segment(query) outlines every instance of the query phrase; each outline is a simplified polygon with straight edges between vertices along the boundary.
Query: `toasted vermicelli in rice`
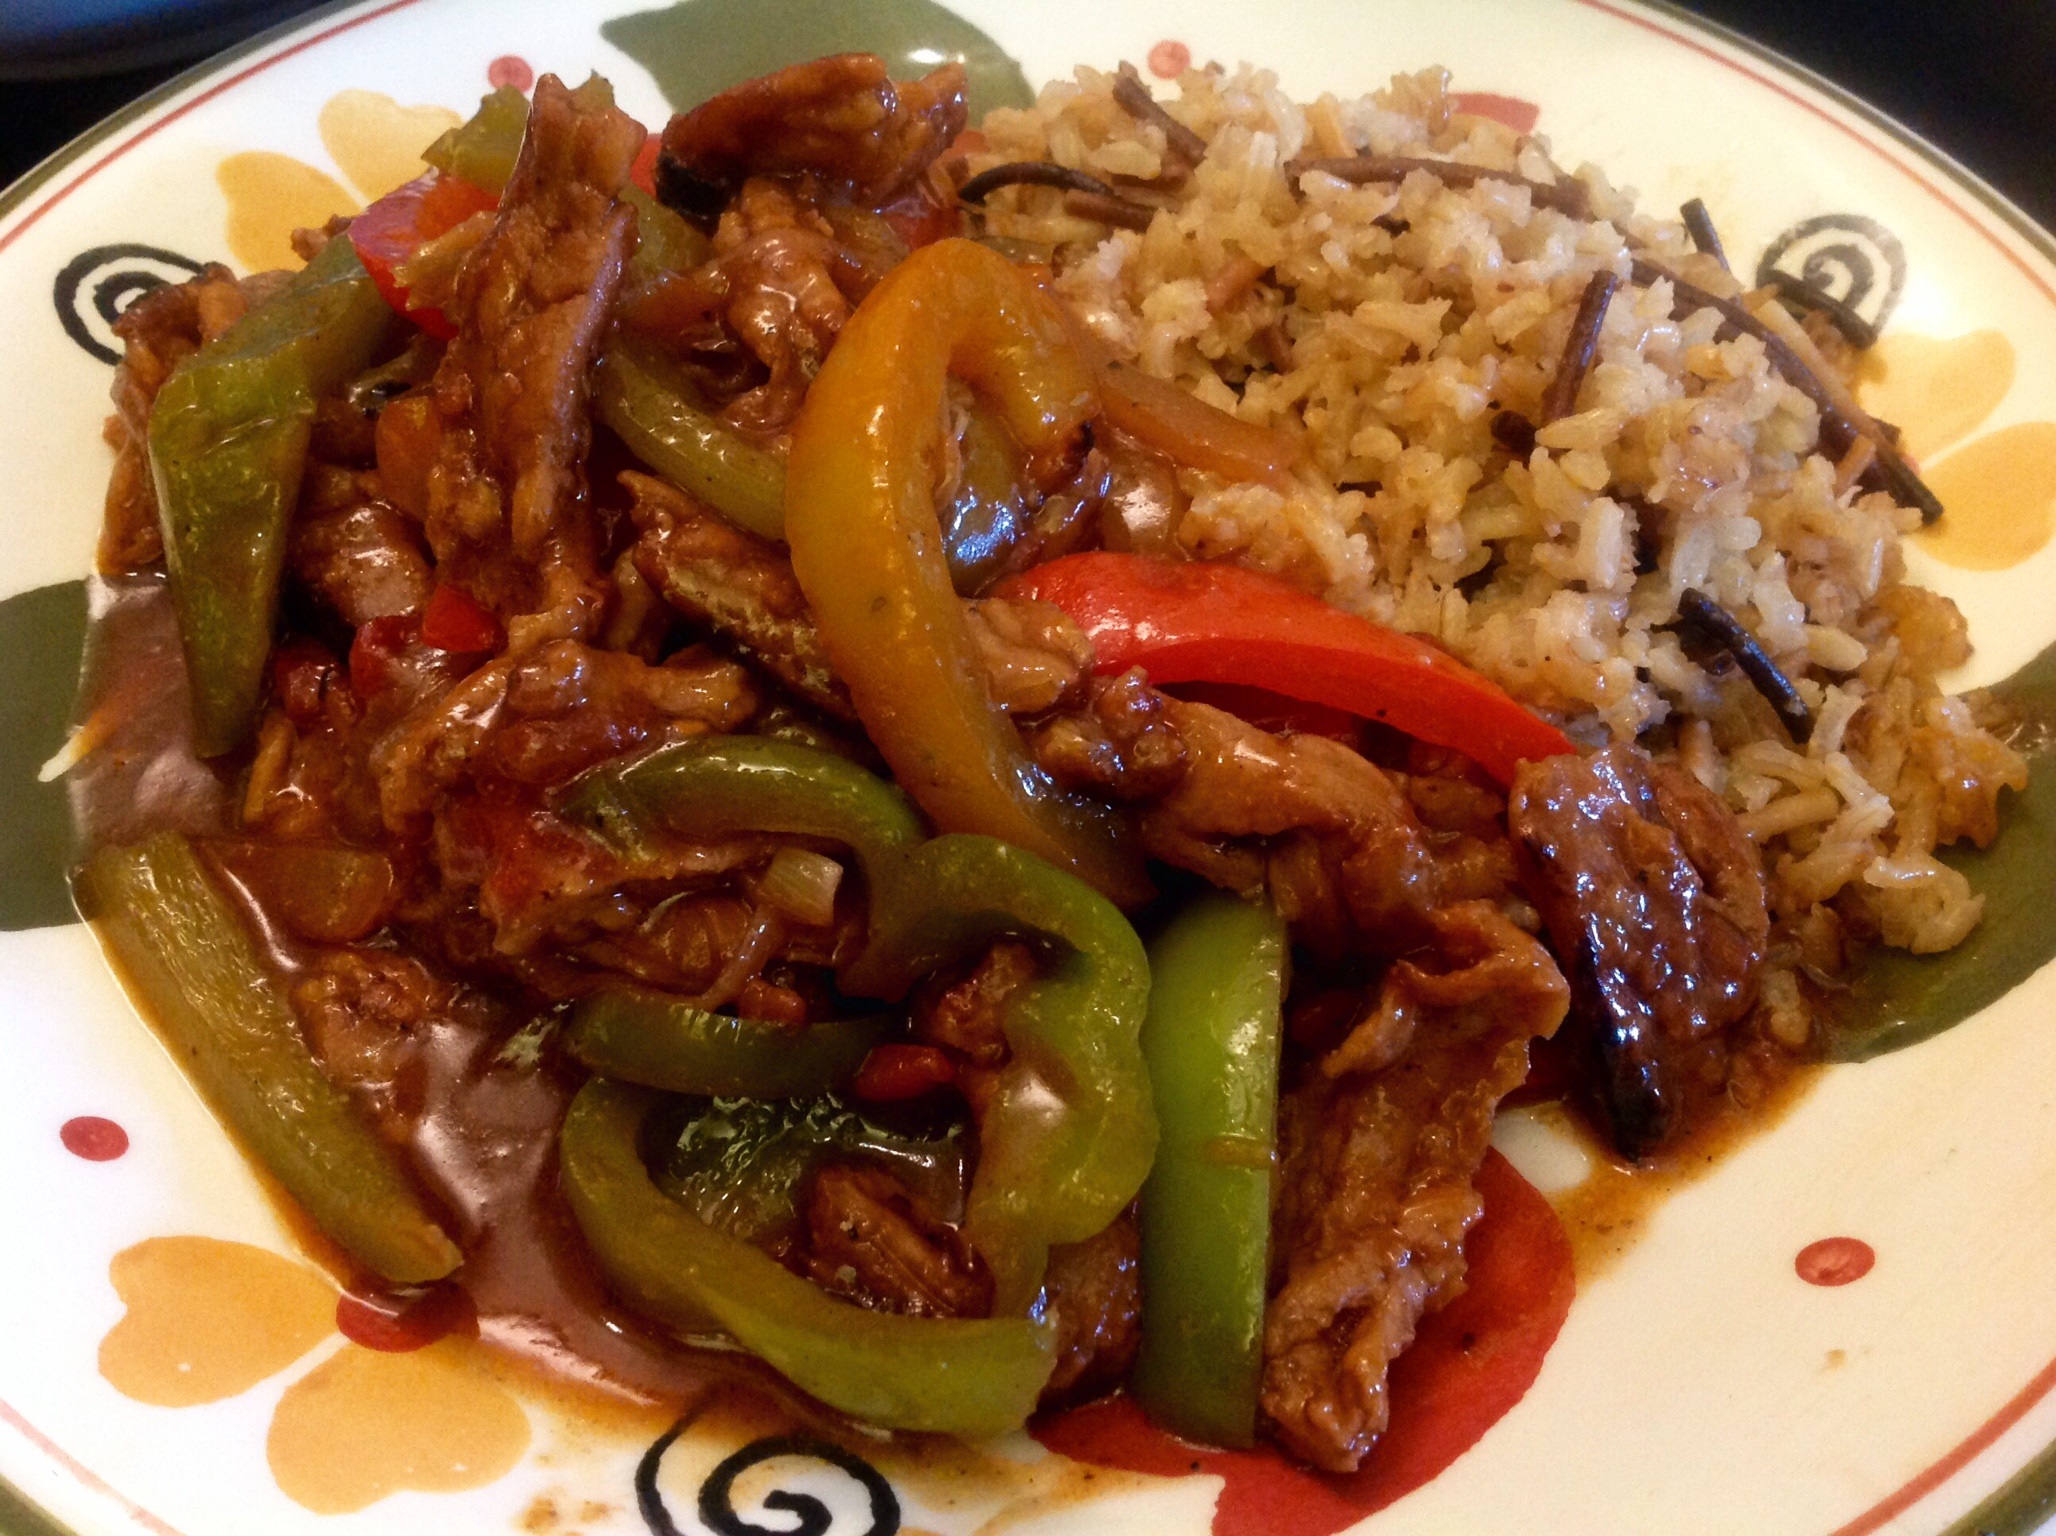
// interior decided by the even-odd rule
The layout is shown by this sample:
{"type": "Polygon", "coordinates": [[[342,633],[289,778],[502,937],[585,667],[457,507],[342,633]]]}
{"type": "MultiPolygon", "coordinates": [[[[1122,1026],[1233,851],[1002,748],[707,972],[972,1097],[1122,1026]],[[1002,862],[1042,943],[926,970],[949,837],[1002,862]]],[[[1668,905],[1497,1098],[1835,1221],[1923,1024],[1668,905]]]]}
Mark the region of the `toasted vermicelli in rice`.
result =
{"type": "MultiPolygon", "coordinates": [[[[1982,902],[1933,850],[1956,839],[1989,840],[1999,788],[2025,784],[2025,766],[1967,700],[1944,696],[1934,678],[1968,656],[1965,624],[1949,600],[1904,584],[1900,540],[1921,521],[1821,446],[1819,406],[1778,373],[1762,339],[1734,332],[1711,307],[1675,318],[1671,282],[1631,283],[1631,254],[1760,314],[1776,300],[1743,290],[1717,257],[1698,253],[1681,223],[1643,214],[1593,166],[1559,171],[1541,138],[1456,109],[1445,71],[1424,70],[1363,99],[1293,103],[1264,70],[1189,69],[1166,110],[1205,141],[1204,159],[1188,165],[1159,125],[1119,104],[1115,76],[1082,67],[1027,110],[990,113],[968,171],[1035,159],[1090,173],[1156,211],[1140,232],[1088,220],[1061,189],[1021,185],[988,194],[988,233],[1053,247],[1059,288],[1112,353],[1240,417],[1300,437],[1307,458],[1289,489],[1182,471],[1173,537],[1189,553],[1258,565],[1385,623],[1428,634],[1588,740],[1638,738],[1724,795],[1763,852],[1790,963],[1835,970],[1848,937],[1934,952],[1957,944],[1978,920],[1982,902]],[[1686,589],[1701,591],[1738,618],[1795,686],[1815,725],[1798,745],[1749,679],[1679,621],[1686,589]],[[1509,448],[1493,431],[1502,411],[1536,422],[1593,274],[1619,278],[1573,409],[1509,448]],[[1461,184],[1423,169],[1358,186],[1302,161],[1357,155],[1443,159],[1506,173],[1461,184]],[[1529,185],[1582,187],[1584,196],[1542,196],[1529,185]]],[[[1803,336],[1841,394],[1854,353],[1827,327],[1810,321],[1803,336]]],[[[1765,985],[1773,1023],[1789,1038],[1807,1030],[1789,968],[1765,985]]]]}

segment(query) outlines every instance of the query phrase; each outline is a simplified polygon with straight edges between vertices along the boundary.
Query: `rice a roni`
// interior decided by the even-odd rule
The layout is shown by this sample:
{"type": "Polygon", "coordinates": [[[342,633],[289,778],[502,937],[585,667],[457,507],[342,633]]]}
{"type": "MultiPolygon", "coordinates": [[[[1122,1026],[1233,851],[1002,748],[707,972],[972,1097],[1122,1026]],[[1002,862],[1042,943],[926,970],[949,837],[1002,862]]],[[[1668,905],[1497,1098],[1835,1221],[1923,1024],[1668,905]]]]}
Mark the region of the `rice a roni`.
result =
{"type": "Polygon", "coordinates": [[[1207,146],[1180,186],[1164,129],[1115,101],[1116,76],[1085,67],[1044,89],[1033,109],[990,113],[970,171],[1021,160],[1049,160],[1145,195],[1160,210],[1139,233],[1075,217],[1055,188],[1009,187],[987,197],[988,234],[1052,246],[1059,290],[1112,353],[1241,418],[1300,437],[1307,456],[1289,489],[1180,470],[1171,517],[1131,534],[1275,572],[1349,610],[1432,637],[1587,743],[1636,739],[1724,795],[1762,851],[1781,934],[1762,988],[1774,1034],[1797,1046],[1812,1028],[1797,976],[1838,970],[1850,942],[1871,939],[1925,953],[1955,946],[1979,920],[1982,902],[1933,850],[1995,835],[1997,791],[2024,786],[2027,770],[1972,699],[1944,695],[1935,679],[1969,655],[1965,622],[1949,600],[1905,583],[1900,541],[1921,519],[1822,450],[1816,402],[1779,376],[1762,343],[1707,307],[1675,319],[1672,283],[1629,281],[1634,255],[1765,318],[1844,391],[1857,354],[1815,316],[1800,329],[1768,293],[1750,294],[1675,221],[1643,213],[1593,165],[1559,170],[1544,138],[1457,110],[1445,70],[1425,69],[1364,98],[1293,102],[1267,70],[1188,69],[1166,110],[1207,146]],[[1734,613],[1795,684],[1816,723],[1802,747],[1740,670],[1680,629],[1679,599],[1693,588],[1734,613]],[[1501,411],[1535,421],[1594,273],[1620,277],[1573,411],[1539,428],[1526,454],[1494,439],[1501,411]],[[1513,174],[1463,185],[1419,168],[1394,181],[1357,185],[1295,162],[1354,155],[1434,157],[1513,174]],[[1581,183],[1590,218],[1538,202],[1529,185],[1581,183]]]}

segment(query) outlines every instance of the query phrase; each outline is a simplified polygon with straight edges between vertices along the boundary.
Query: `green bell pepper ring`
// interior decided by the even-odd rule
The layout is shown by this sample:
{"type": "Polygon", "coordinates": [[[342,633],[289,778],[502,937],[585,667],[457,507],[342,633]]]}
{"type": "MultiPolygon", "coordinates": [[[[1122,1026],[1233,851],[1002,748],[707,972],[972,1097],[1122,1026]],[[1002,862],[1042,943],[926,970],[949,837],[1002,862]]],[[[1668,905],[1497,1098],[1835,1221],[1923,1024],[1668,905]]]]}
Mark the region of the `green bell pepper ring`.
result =
{"type": "Polygon", "coordinates": [[[750,832],[812,837],[842,843],[852,851],[874,890],[892,854],[926,835],[920,816],[900,791],[842,757],[815,747],[765,737],[713,736],[664,746],[627,762],[603,764],[574,781],[557,809],[627,856],[636,857],[654,832],[704,839],[750,832]]]}
{"type": "Polygon", "coordinates": [[[347,239],[336,239],[280,292],[178,366],[157,395],[150,420],[149,447],[170,580],[191,686],[195,749],[201,756],[218,756],[242,744],[254,724],[276,617],[287,525],[297,502],[318,396],[338,388],[395,341],[400,325],[347,239]]]}
{"type": "Polygon", "coordinates": [[[1048,1325],[1025,1318],[923,1319],[871,1311],[833,1298],[750,1245],[713,1228],[661,1193],[638,1149],[644,1121],[659,1099],[651,1091],[594,1079],[575,1097],[560,1136],[560,1165],[564,1192],[599,1269],[624,1300],[680,1334],[722,1330],[810,1395],[862,1421],[892,1428],[987,1438],[1018,1428],[1031,1412],[1052,1365],[1052,1333],[1048,1325]]]}
{"type": "Polygon", "coordinates": [[[706,1011],[660,992],[633,986],[610,986],[582,1000],[573,1012],[563,1039],[573,1058],[599,1075],[678,1093],[783,1098],[815,1095],[842,1086],[853,1077],[871,1048],[891,1037],[894,1023],[888,1016],[825,1020],[798,1027],[706,1011]]]}
{"type": "Polygon", "coordinates": [[[1150,947],[1151,993],[1141,1041],[1162,1127],[1162,1145],[1143,1190],[1140,1210],[1142,1335],[1130,1389],[1152,1418],[1179,1437],[1230,1448],[1252,1445],[1262,1361],[1282,1007],[1288,952],[1284,923],[1272,908],[1209,892],[1181,911],[1150,947]]]}
{"type": "Polygon", "coordinates": [[[754,831],[825,838],[849,846],[862,867],[870,894],[870,929],[864,949],[843,969],[839,984],[852,995],[897,999],[923,974],[973,956],[1001,935],[1020,936],[1045,946],[1043,972],[1010,999],[1003,1022],[1012,1055],[980,1126],[981,1161],[971,1192],[966,1231],[996,1275],[1000,1310],[1024,1310],[1034,1301],[1048,1244],[1083,1240],[1103,1229],[1135,1195],[1149,1169],[1157,1134],[1139,1036],[1148,996],[1148,966],[1140,942],[1119,910],[1084,883],[1011,844],[967,833],[922,841],[922,823],[904,794],[853,764],[818,749],[760,738],[726,737],[665,746],[625,765],[597,768],[575,782],[559,809],[631,855],[657,830],[696,838],[754,831]]]}
{"type": "Polygon", "coordinates": [[[166,832],[132,848],[103,848],[86,863],[77,886],[81,910],[96,925],[180,1063],[251,1155],[278,1179],[318,1226],[355,1259],[396,1284],[416,1284],[441,1279],[459,1265],[461,1253],[425,1208],[396,1159],[314,1060],[278,984],[265,967],[254,942],[183,836],[166,832]]]}
{"type": "Polygon", "coordinates": [[[1119,910],[1082,881],[1015,846],[974,834],[950,834],[905,851],[884,881],[874,880],[871,930],[866,947],[841,978],[844,989],[862,995],[897,996],[922,975],[977,954],[996,937],[1019,936],[1045,947],[1038,975],[1009,998],[1001,1023],[1012,1054],[979,1124],[980,1158],[970,1191],[965,1230],[995,1275],[997,1314],[1025,1308],[1035,1300],[1049,1244],[1081,1241],[1104,1229],[1136,1195],[1155,1156],[1157,1129],[1139,1037],[1149,989],[1149,966],[1139,940],[1119,910]]]}

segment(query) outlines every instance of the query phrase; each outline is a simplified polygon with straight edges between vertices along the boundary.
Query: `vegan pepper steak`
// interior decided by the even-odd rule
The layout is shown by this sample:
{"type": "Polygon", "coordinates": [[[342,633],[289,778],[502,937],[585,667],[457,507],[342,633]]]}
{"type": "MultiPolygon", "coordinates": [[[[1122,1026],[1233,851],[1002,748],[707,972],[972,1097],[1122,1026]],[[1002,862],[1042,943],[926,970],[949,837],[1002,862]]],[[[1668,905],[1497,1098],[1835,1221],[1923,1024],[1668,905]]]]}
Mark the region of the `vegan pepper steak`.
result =
{"type": "Polygon", "coordinates": [[[1898,540],[1939,510],[1885,427],[1852,400],[1853,344],[1788,291],[1744,293],[1696,204],[1677,222],[1641,214],[1593,168],[1560,169],[1543,140],[1458,111],[1438,70],[1356,99],[1291,103],[1266,73],[1197,68],[1160,104],[1132,71],[1087,70],[969,128],[960,65],[905,83],[856,53],[751,80],[646,133],[600,80],[500,91],[426,153],[427,172],[354,218],[299,234],[299,272],[204,272],[127,310],[82,761],[80,903],[197,1086],[365,1287],[463,1289],[488,1341],[633,1397],[676,1401],[737,1373],[803,1407],[891,1429],[994,1435],[1048,1406],[1124,1388],[1170,1430],[1222,1446],[1268,1437],[1316,1468],[1353,1470],[1387,1427],[1386,1373],[1423,1318],[1460,1292],[1494,1113],[1547,1051],[1550,1083],[1625,1160],[1657,1165],[1713,1122],[1756,1114],[1830,1027],[1819,1000],[1871,946],[1946,950],[1978,922],[1979,901],[1934,849],[1995,836],[1998,795],[2026,775],[1983,707],[1937,687],[1968,646],[1953,605],[1904,581],[1898,540]]]}

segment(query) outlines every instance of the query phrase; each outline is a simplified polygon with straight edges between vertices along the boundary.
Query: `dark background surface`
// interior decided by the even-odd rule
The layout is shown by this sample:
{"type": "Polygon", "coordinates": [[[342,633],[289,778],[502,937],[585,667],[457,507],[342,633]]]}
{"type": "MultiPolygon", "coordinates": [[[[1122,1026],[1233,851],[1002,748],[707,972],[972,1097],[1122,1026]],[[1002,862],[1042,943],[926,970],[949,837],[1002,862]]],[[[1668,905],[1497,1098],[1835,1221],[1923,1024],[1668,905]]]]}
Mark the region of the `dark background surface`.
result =
{"type": "MultiPolygon", "coordinates": [[[[2056,0],[1691,0],[1686,8],[1732,28],[1822,74],[1924,135],[2007,193],[2045,226],[2056,226],[2056,0]]],[[[0,185],[5,185],[75,134],[193,61],[182,60],[97,78],[0,83],[0,185]]]]}

